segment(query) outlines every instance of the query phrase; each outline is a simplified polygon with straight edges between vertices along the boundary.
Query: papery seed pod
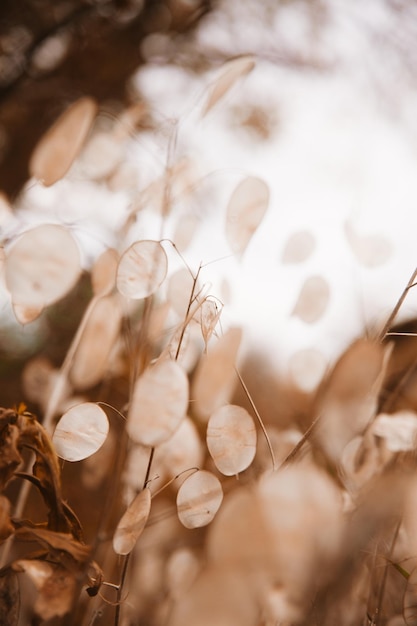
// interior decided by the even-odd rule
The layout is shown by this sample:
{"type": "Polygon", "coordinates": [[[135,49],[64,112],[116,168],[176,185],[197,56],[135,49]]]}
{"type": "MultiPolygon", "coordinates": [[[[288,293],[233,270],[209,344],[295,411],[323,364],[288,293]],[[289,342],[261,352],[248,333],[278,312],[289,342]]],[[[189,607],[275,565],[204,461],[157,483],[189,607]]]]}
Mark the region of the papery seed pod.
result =
{"type": "Polygon", "coordinates": [[[70,380],[76,390],[84,390],[93,386],[101,381],[109,367],[109,356],[116,342],[119,333],[122,320],[122,311],[117,293],[96,300],[88,318],[75,353],[70,371],[70,380]]]}
{"type": "Polygon", "coordinates": [[[135,383],[132,400],[130,405],[127,426],[127,431],[132,440],[143,445],[153,447],[162,443],[170,438],[186,415],[188,404],[189,388],[187,375],[179,363],[171,360],[161,360],[147,369],[135,383]]]}
{"type": "Polygon", "coordinates": [[[208,97],[205,104],[202,115],[205,116],[230,89],[231,89],[238,79],[248,74],[255,66],[255,62],[252,56],[247,55],[234,59],[225,63],[221,69],[218,77],[212,84],[209,89],[208,97]]]}
{"type": "Polygon", "coordinates": [[[124,253],[120,259],[117,271],[117,277],[116,281],[117,287],[120,293],[128,298],[137,299],[145,298],[153,294],[159,287],[165,279],[167,272],[167,256],[165,251],[160,242],[151,240],[144,240],[132,244],[124,253]]]}
{"type": "Polygon", "coordinates": [[[55,302],[67,294],[75,284],[81,272],[79,248],[67,228],[54,224],[46,224],[31,229],[22,234],[6,253],[5,268],[5,276],[6,284],[17,312],[24,319],[34,319],[33,315],[37,315],[43,308],[55,302]]]}
{"type": "Polygon", "coordinates": [[[113,548],[117,555],[126,555],[131,552],[144,529],[148,520],[151,508],[151,493],[149,489],[145,488],[135,497],[118,523],[113,539],[113,548]]]}
{"type": "Polygon", "coordinates": [[[97,104],[91,97],[82,97],[67,108],[40,140],[32,154],[29,164],[29,171],[31,175],[40,181],[46,186],[50,186],[62,178],[68,171],[81,149],[91,127],[97,111],[97,104]]]}
{"type": "Polygon", "coordinates": [[[209,418],[207,429],[207,446],[211,456],[218,470],[223,474],[229,476],[236,475],[249,467],[253,460],[256,452],[257,435],[254,420],[244,408],[234,405],[226,405],[216,410],[209,418]]]}
{"type": "Polygon", "coordinates": [[[192,386],[193,410],[200,419],[207,421],[209,417],[215,410],[229,401],[237,380],[235,369],[236,359],[242,336],[242,331],[238,328],[231,328],[214,343],[210,347],[207,354],[203,355],[197,367],[192,386]]]}
{"type": "Polygon", "coordinates": [[[210,472],[203,470],[199,470],[187,478],[182,484],[178,491],[177,498],[177,510],[179,519],[186,528],[196,528],[204,526],[210,523],[215,516],[221,504],[223,497],[223,492],[221,484],[216,476],[210,472]]]}
{"type": "Polygon", "coordinates": [[[109,423],[106,413],[95,403],[88,402],[76,405],[69,409],[60,419],[53,434],[52,441],[58,456],[68,461],[79,461],[88,457],[96,452],[103,444],[107,436],[109,428],[109,423]]]}
{"type": "Polygon", "coordinates": [[[317,402],[316,412],[319,418],[315,431],[315,438],[327,456],[335,462],[339,462],[344,448],[354,437],[363,433],[376,414],[378,399],[391,349],[391,345],[385,346],[377,342],[366,339],[358,339],[342,354],[320,390],[317,402]]]}
{"type": "Polygon", "coordinates": [[[260,224],[265,214],[269,204],[269,198],[270,194],[268,185],[260,178],[249,176],[239,183],[233,192],[228,204],[226,214],[226,237],[230,247],[234,254],[241,256],[245,250],[254,233],[260,224]]]}
{"type": "Polygon", "coordinates": [[[302,263],[310,257],[314,250],[316,243],[314,236],[308,230],[303,230],[295,233],[289,237],[284,248],[281,259],[283,264],[295,264],[302,263]]]}
{"type": "Polygon", "coordinates": [[[304,322],[310,324],[317,322],[322,317],[326,310],[330,297],[330,289],[327,281],[321,276],[311,276],[305,280],[303,284],[297,300],[292,311],[292,315],[297,317],[304,322]]]}

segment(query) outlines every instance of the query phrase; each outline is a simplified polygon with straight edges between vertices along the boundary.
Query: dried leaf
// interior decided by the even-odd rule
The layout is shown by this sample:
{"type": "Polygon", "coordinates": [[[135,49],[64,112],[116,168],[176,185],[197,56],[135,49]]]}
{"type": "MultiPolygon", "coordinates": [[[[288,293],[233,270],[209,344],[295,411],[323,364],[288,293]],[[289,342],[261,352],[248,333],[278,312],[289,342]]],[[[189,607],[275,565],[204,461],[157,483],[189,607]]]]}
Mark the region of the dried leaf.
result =
{"type": "Polygon", "coordinates": [[[109,424],[106,413],[96,404],[91,402],[87,402],[72,407],[62,416],[57,425],[52,440],[58,456],[68,461],[80,461],[95,453],[103,444],[108,434],[109,424]]]}
{"type": "Polygon", "coordinates": [[[217,477],[210,472],[203,470],[199,470],[187,478],[182,484],[178,491],[177,498],[177,511],[180,522],[187,528],[196,528],[204,526],[210,523],[216,514],[221,504],[223,497],[223,492],[221,484],[217,477]]]}
{"type": "Polygon", "coordinates": [[[36,541],[46,548],[53,558],[62,563],[68,559],[70,563],[84,564],[89,562],[91,557],[91,551],[90,547],[81,543],[75,539],[71,534],[52,531],[41,527],[30,527],[26,528],[22,527],[17,529],[15,532],[16,539],[24,541],[36,541]]]}
{"type": "Polygon", "coordinates": [[[304,283],[292,312],[292,315],[298,317],[304,322],[310,324],[314,323],[322,317],[328,305],[330,294],[330,289],[326,280],[321,276],[310,276],[304,283]]]}
{"type": "Polygon", "coordinates": [[[210,87],[208,95],[202,114],[204,117],[227,92],[231,89],[238,79],[248,74],[255,66],[255,62],[252,56],[247,55],[237,58],[227,62],[222,67],[220,74],[210,87]]]}
{"type": "Polygon", "coordinates": [[[148,297],[156,291],[165,279],[167,272],[167,256],[165,251],[160,242],[151,240],[143,240],[133,244],[125,251],[120,260],[117,271],[117,287],[120,293],[128,298],[139,299],[148,297]]]}
{"type": "Polygon", "coordinates": [[[151,493],[149,489],[145,488],[136,496],[122,517],[117,526],[113,539],[113,548],[117,555],[126,555],[131,552],[144,529],[150,513],[151,505],[151,493]]]}
{"type": "Polygon", "coordinates": [[[36,486],[43,498],[48,509],[48,528],[55,531],[66,532],[70,531],[74,537],[81,537],[82,533],[78,520],[72,511],[62,499],[61,490],[60,469],[57,456],[54,450],[49,436],[42,425],[37,421],[36,417],[25,411],[17,410],[15,422],[19,430],[19,437],[18,444],[19,448],[28,447],[35,453],[35,462],[32,468],[32,474],[19,473],[20,476],[28,480],[36,486]]]}
{"type": "Polygon", "coordinates": [[[169,439],[179,426],[187,413],[189,391],[188,384],[188,379],[183,369],[179,363],[169,360],[161,360],[147,369],[141,377],[136,381],[128,416],[127,431],[132,440],[143,445],[153,447],[169,439]]]}
{"type": "Polygon", "coordinates": [[[16,469],[18,468],[22,461],[22,457],[18,448],[20,435],[18,426],[14,423],[10,423],[10,420],[7,415],[0,416],[0,486],[2,490],[13,476],[16,469]]]}
{"type": "Polygon", "coordinates": [[[10,501],[4,496],[0,494],[0,542],[5,540],[8,537],[14,532],[14,528],[11,522],[10,515],[10,501]]]}
{"type": "Polygon", "coordinates": [[[193,401],[192,407],[198,417],[206,421],[215,410],[228,402],[233,391],[236,381],[235,367],[237,355],[243,332],[238,328],[231,328],[212,345],[207,354],[203,355],[198,365],[193,381],[191,397],[193,401]]]}
{"type": "Polygon", "coordinates": [[[75,389],[80,390],[88,389],[101,381],[109,367],[109,357],[118,337],[122,320],[122,311],[117,298],[113,296],[106,296],[96,301],[87,321],[76,350],[70,372],[70,379],[75,389]]]}
{"type": "Polygon", "coordinates": [[[3,572],[0,578],[0,623],[6,626],[18,626],[19,620],[20,599],[19,586],[17,575],[9,569],[7,572],[3,572]]]}
{"type": "Polygon", "coordinates": [[[94,296],[106,296],[114,289],[116,282],[117,264],[118,266],[119,257],[117,251],[111,248],[108,248],[100,255],[94,264],[91,271],[91,279],[94,296]]]}
{"type": "Polygon", "coordinates": [[[238,255],[242,255],[246,248],[251,238],[261,222],[266,212],[269,202],[269,189],[266,183],[259,178],[253,177],[248,177],[241,181],[233,192],[228,204],[226,214],[226,237],[230,247],[234,254],[238,255]]]}
{"type": "Polygon", "coordinates": [[[67,229],[61,226],[52,224],[45,224],[25,232],[8,251],[5,266],[5,275],[7,288],[10,292],[13,304],[19,307],[18,314],[30,316],[63,297],[74,286],[81,272],[79,251],[74,239],[67,229]]]}
{"type": "Polygon", "coordinates": [[[282,256],[282,264],[295,264],[304,262],[313,253],[316,243],[314,236],[307,230],[303,230],[293,234],[287,241],[282,256]]]}
{"type": "Polygon", "coordinates": [[[223,474],[229,476],[236,475],[245,470],[253,461],[256,451],[257,434],[254,420],[244,408],[234,405],[226,405],[216,410],[210,417],[207,428],[207,446],[210,454],[218,470],[223,474]]]}
{"type": "Polygon", "coordinates": [[[97,111],[97,104],[91,97],[84,97],[71,104],[43,136],[32,154],[29,164],[29,174],[42,182],[46,186],[50,186],[62,178],[67,172],[82,148],[97,111]]]}

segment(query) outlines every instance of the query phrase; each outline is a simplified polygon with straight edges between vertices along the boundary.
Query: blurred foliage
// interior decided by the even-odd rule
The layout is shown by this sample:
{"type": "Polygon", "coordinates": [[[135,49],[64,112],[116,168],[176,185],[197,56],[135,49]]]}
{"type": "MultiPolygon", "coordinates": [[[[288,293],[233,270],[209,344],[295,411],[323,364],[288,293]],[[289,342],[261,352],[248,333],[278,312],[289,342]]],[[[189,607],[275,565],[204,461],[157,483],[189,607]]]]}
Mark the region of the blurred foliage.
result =
{"type": "Polygon", "coordinates": [[[27,165],[28,159],[38,139],[69,102],[83,95],[91,95],[101,104],[107,101],[128,103],[127,79],[141,63],[140,43],[150,32],[163,31],[173,34],[189,30],[211,6],[209,0],[192,3],[163,0],[111,0],[105,1],[72,0],[64,3],[53,0],[3,0],[0,9],[0,190],[14,198],[28,177],[27,165]]]}

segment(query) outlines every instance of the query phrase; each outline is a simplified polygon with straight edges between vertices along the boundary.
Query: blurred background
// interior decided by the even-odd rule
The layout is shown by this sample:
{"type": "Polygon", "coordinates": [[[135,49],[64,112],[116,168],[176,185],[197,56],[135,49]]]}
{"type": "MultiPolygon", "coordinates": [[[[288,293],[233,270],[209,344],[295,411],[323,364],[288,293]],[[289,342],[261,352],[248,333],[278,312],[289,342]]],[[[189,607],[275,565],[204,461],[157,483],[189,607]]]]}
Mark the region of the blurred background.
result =
{"type": "MultiPolygon", "coordinates": [[[[204,279],[227,305],[224,312],[224,325],[243,324],[246,330],[245,354],[266,359],[278,374],[289,376],[305,391],[313,389],[331,362],[358,335],[376,330],[385,322],[415,267],[417,220],[417,100],[417,5],[407,0],[222,0],[2,0],[0,12],[0,233],[4,246],[33,224],[49,222],[70,224],[81,247],[86,269],[103,248],[114,245],[132,205],[140,203],[141,193],[162,176],[173,153],[192,183],[193,197],[180,196],[178,203],[197,222],[197,231],[185,258],[193,269],[204,263],[204,279]],[[111,135],[127,107],[136,106],[136,117],[123,141],[90,146],[65,178],[49,188],[30,178],[28,161],[39,138],[70,103],[85,94],[96,99],[101,109],[94,132],[111,135]],[[240,263],[231,257],[224,236],[224,213],[233,188],[248,174],[265,179],[271,191],[269,210],[240,263]],[[237,82],[207,117],[200,116],[206,92],[227,60],[250,53],[257,63],[252,72],[237,82]]],[[[1,313],[2,385],[12,399],[19,392],[11,383],[24,360],[48,339],[48,354],[59,364],[89,295],[82,284],[50,313],[46,327],[44,318],[23,328],[14,322],[5,288],[1,313]]],[[[126,236],[125,243],[144,237],[158,238],[159,224],[150,211],[144,211],[126,236]]],[[[417,297],[411,290],[398,319],[405,320],[417,316],[417,297]]]]}

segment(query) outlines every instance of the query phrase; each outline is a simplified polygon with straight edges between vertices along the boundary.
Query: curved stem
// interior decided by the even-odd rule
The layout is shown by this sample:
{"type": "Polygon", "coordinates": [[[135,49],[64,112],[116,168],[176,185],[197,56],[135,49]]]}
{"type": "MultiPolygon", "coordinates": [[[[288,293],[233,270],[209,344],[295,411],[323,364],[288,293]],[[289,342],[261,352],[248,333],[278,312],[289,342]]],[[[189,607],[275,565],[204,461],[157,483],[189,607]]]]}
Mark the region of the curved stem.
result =
{"type": "Polygon", "coordinates": [[[268,447],[272,462],[273,471],[277,470],[275,457],[271,441],[261,417],[255,405],[247,387],[239,371],[235,366],[235,371],[238,377],[240,383],[250,403],[253,410],[258,421],[265,438],[268,447]]]}
{"type": "Polygon", "coordinates": [[[396,304],[387,320],[382,329],[379,335],[379,341],[383,341],[392,325],[401,307],[410,289],[414,287],[417,283],[415,281],[417,277],[417,267],[413,272],[408,282],[396,304]]]}

